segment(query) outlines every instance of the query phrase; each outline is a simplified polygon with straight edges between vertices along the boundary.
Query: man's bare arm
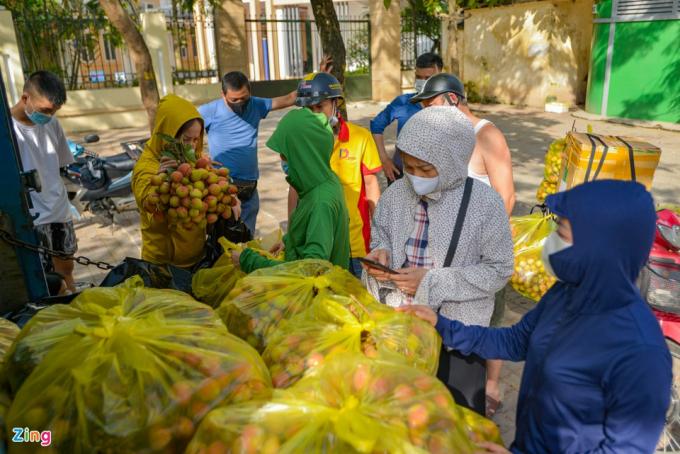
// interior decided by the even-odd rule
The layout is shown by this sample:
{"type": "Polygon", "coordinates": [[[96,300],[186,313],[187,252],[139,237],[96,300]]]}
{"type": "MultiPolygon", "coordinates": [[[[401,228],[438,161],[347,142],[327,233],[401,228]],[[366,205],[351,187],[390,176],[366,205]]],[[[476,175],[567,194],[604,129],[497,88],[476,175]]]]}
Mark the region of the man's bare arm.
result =
{"type": "Polygon", "coordinates": [[[510,215],[513,209],[515,202],[515,192],[513,178],[511,154],[505,138],[501,131],[494,126],[486,126],[478,136],[478,143],[482,152],[484,163],[491,185],[502,197],[507,214],[510,215]]]}
{"type": "MultiPolygon", "coordinates": [[[[278,110],[290,107],[294,105],[297,97],[297,89],[289,93],[289,94],[273,98],[272,101],[272,110],[278,110]]],[[[320,72],[324,72],[331,73],[333,66],[333,59],[329,56],[324,56],[320,64],[320,72]]]]}

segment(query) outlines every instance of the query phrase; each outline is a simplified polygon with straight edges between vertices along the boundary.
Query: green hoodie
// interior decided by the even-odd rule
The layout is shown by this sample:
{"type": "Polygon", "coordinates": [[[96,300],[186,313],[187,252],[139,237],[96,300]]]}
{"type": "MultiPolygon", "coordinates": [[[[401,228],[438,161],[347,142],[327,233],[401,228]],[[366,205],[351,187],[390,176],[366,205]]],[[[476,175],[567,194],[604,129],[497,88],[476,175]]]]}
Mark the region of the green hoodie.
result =
{"type": "MultiPolygon", "coordinates": [[[[266,146],[285,157],[289,168],[288,182],[298,192],[299,198],[298,205],[291,217],[288,232],[283,239],[285,247],[285,261],[291,261],[310,258],[327,260],[346,269],[349,267],[350,252],[349,239],[349,218],[344,199],[343,189],[337,177],[330,168],[330,160],[334,144],[334,137],[327,118],[324,114],[316,114],[306,108],[292,110],[282,118],[266,146]]],[[[249,273],[257,269],[278,265],[283,262],[268,259],[247,248],[240,256],[240,265],[243,271],[249,273]]]]}

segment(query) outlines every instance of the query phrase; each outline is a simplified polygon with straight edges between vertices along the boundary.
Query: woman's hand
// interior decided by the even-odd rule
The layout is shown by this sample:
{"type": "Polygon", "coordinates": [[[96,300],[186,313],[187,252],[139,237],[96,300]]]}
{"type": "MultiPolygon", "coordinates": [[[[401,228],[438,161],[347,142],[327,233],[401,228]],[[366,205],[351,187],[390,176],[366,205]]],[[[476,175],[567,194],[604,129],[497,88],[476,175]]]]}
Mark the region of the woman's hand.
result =
{"type": "Polygon", "coordinates": [[[231,196],[236,200],[236,204],[232,208],[231,206],[233,216],[236,221],[240,218],[242,210],[241,202],[236,195],[231,196]]]}
{"type": "Polygon", "coordinates": [[[275,256],[281,252],[284,248],[284,243],[282,242],[277,242],[276,244],[269,249],[269,253],[275,256]]]}
{"type": "Polygon", "coordinates": [[[178,165],[177,161],[166,156],[164,156],[160,158],[159,173],[161,172],[165,172],[170,169],[175,169],[179,166],[178,165]]]}
{"type": "Polygon", "coordinates": [[[478,449],[475,454],[511,454],[511,452],[504,447],[500,445],[494,443],[488,442],[481,442],[477,444],[478,449]]]}
{"type": "MultiPolygon", "coordinates": [[[[390,258],[390,252],[385,249],[377,249],[370,252],[365,258],[379,263],[385,266],[389,266],[390,258]]],[[[387,281],[391,280],[391,274],[385,272],[362,263],[362,267],[366,270],[367,274],[372,277],[379,281],[387,281]]]]}
{"type": "Polygon", "coordinates": [[[437,315],[430,307],[422,305],[410,305],[406,306],[402,306],[395,309],[399,312],[402,312],[410,314],[415,316],[429,323],[433,326],[435,326],[437,322],[437,315]]]}
{"type": "Polygon", "coordinates": [[[389,275],[390,278],[401,291],[408,295],[415,295],[422,280],[429,270],[426,268],[406,268],[398,270],[398,274],[389,275]]]}

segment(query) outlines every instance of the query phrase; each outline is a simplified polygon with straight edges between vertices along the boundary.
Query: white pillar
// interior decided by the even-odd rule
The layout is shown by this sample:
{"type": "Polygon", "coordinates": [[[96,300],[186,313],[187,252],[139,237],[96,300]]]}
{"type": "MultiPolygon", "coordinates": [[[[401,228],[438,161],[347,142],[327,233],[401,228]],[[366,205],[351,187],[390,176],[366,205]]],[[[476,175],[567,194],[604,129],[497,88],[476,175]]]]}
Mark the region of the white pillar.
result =
{"type": "Polygon", "coordinates": [[[160,12],[141,13],[142,30],[141,32],[150,52],[157,80],[159,84],[159,90],[163,96],[174,92],[172,80],[172,70],[169,57],[171,51],[167,37],[166,18],[164,13],[160,12]]]}
{"type": "MultiPolygon", "coordinates": [[[[261,80],[260,73],[260,42],[257,24],[256,22],[252,24],[250,40],[251,42],[251,51],[252,59],[250,63],[251,73],[251,77],[255,80],[261,80]]],[[[259,0],[249,0],[249,7],[250,19],[255,20],[259,19],[259,0]]]]}
{"type": "Polygon", "coordinates": [[[12,15],[10,11],[0,11],[0,51],[2,71],[5,76],[5,81],[7,88],[8,101],[13,105],[19,100],[23,91],[24,79],[23,71],[12,15]]]}

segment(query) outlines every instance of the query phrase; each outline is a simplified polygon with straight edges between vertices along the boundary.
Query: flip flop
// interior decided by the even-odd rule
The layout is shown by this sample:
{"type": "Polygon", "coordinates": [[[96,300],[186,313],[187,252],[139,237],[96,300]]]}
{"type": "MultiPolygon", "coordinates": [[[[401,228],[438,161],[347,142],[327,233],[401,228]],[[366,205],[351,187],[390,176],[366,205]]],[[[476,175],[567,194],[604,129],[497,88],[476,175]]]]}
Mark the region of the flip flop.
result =
{"type": "Polygon", "coordinates": [[[502,406],[502,401],[494,398],[486,394],[486,409],[485,413],[487,418],[492,418],[496,413],[502,406]]]}

